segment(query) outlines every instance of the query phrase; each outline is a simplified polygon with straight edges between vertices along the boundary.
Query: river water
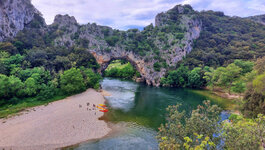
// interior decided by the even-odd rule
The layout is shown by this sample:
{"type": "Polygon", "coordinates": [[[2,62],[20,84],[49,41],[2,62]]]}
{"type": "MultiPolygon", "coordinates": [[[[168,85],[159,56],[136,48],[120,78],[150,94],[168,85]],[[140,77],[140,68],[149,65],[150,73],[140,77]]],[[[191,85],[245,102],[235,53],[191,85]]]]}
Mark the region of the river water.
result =
{"type": "MultiPolygon", "coordinates": [[[[156,139],[157,129],[162,123],[165,123],[166,115],[166,109],[169,105],[182,104],[181,109],[190,112],[205,100],[208,98],[194,93],[188,89],[166,88],[159,88],[147,86],[145,84],[137,83],[130,81],[123,81],[118,79],[108,78],[104,78],[101,84],[103,90],[107,91],[112,96],[105,96],[110,110],[104,117],[113,128],[113,133],[101,139],[84,143],[77,146],[73,149],[80,150],[150,150],[158,150],[158,143],[156,139]]],[[[222,118],[227,118],[226,113],[222,113],[222,118]]]]}

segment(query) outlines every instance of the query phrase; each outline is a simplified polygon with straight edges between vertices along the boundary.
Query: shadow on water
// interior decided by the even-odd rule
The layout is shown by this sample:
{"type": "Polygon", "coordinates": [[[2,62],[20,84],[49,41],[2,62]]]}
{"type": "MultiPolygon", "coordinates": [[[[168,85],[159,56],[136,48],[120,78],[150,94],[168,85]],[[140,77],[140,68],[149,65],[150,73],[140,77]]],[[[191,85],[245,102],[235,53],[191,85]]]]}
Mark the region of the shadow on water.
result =
{"type": "Polygon", "coordinates": [[[196,108],[200,104],[207,99],[206,97],[195,93],[188,89],[164,88],[151,87],[144,84],[141,84],[129,81],[122,81],[117,79],[105,78],[101,84],[104,91],[105,90],[112,95],[105,97],[108,103],[110,110],[104,117],[109,122],[115,126],[120,131],[116,133],[99,140],[82,144],[74,149],[88,149],[117,150],[135,150],[158,149],[158,144],[156,139],[157,129],[162,123],[165,123],[166,115],[166,108],[170,105],[182,104],[181,108],[187,112],[191,112],[191,110],[196,108]]]}

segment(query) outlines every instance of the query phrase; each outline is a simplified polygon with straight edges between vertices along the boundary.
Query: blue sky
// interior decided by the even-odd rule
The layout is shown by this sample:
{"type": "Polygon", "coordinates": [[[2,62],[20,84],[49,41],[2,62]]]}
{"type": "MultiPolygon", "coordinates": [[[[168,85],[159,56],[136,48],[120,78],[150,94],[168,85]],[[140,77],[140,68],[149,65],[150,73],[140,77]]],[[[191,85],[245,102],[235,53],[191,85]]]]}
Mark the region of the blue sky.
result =
{"type": "Polygon", "coordinates": [[[261,14],[265,14],[265,0],[32,0],[33,5],[42,12],[43,16],[48,24],[52,24],[55,14],[68,14],[75,17],[80,24],[92,23],[94,22],[101,25],[105,25],[110,26],[117,29],[125,30],[131,28],[141,28],[152,23],[154,23],[154,19],[157,13],[164,12],[178,4],[190,4],[194,9],[199,11],[204,10],[208,10],[223,11],[226,15],[235,16],[239,16],[243,17],[261,14]]]}

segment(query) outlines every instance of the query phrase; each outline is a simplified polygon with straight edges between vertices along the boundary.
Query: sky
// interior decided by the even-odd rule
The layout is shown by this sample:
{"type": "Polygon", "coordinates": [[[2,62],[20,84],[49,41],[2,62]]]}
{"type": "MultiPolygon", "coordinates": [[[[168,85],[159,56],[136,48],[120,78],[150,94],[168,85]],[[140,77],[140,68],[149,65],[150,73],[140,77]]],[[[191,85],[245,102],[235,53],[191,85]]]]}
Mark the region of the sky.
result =
{"type": "Polygon", "coordinates": [[[96,23],[100,25],[104,25],[109,26],[116,29],[126,30],[132,28],[137,28],[141,29],[145,26],[155,22],[155,17],[158,13],[166,11],[178,4],[190,4],[196,11],[206,10],[223,11],[226,15],[233,16],[238,16],[243,17],[257,15],[261,14],[265,14],[265,0],[32,0],[33,5],[42,13],[45,19],[47,24],[51,24],[53,22],[55,15],[60,14],[68,14],[75,17],[79,24],[83,24],[92,23],[96,23]]]}

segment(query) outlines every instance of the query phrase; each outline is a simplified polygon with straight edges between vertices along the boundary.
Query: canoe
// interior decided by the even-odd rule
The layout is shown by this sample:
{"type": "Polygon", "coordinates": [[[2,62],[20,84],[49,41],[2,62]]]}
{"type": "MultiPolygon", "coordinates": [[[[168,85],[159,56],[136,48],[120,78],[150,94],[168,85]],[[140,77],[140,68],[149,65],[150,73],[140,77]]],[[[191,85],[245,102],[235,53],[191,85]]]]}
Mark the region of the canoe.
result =
{"type": "Polygon", "coordinates": [[[95,106],[98,108],[102,110],[103,110],[106,109],[99,106],[95,106]]]}
{"type": "Polygon", "coordinates": [[[98,111],[104,112],[108,112],[108,109],[103,109],[105,110],[100,110],[98,111]]]}
{"type": "Polygon", "coordinates": [[[98,104],[102,107],[108,107],[104,104],[98,104]]]}

